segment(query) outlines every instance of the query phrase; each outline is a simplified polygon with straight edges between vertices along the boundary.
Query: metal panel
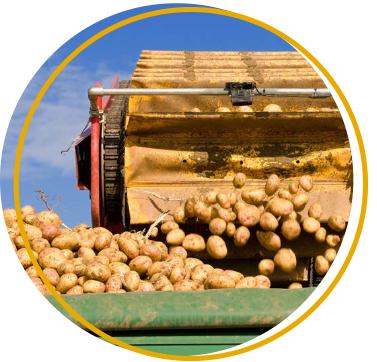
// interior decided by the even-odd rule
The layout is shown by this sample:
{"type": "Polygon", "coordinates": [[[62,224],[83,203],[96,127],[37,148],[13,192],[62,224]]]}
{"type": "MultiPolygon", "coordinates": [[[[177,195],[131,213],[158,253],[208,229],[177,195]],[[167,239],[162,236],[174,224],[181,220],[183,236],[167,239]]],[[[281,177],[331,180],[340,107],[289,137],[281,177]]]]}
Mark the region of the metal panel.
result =
{"type": "MultiPolygon", "coordinates": [[[[314,288],[305,288],[300,290],[276,289],[245,289],[213,290],[189,292],[155,292],[116,294],[87,294],[75,296],[62,296],[73,309],[91,324],[104,331],[173,329],[220,328],[270,328],[281,322],[296,310],[313,292],[314,288]]],[[[81,326],[52,296],[47,296],[48,300],[64,315],[73,322],[81,326]]]]}

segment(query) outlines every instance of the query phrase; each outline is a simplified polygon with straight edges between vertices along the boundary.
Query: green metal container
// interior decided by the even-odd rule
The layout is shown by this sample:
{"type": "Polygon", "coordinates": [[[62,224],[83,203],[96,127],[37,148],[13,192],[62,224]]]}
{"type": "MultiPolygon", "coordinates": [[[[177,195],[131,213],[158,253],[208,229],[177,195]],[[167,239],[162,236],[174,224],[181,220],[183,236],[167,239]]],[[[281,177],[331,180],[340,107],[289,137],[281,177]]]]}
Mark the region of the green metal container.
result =
{"type": "MultiPolygon", "coordinates": [[[[151,351],[176,355],[196,355],[220,351],[246,342],[262,334],[282,321],[296,310],[313,292],[314,287],[294,290],[280,289],[243,289],[213,290],[189,292],[172,292],[109,294],[88,294],[73,296],[62,296],[73,309],[91,324],[123,342],[151,351]]],[[[74,323],[83,328],[81,324],[72,316],[51,296],[47,296],[48,300],[64,315],[74,323]]]]}

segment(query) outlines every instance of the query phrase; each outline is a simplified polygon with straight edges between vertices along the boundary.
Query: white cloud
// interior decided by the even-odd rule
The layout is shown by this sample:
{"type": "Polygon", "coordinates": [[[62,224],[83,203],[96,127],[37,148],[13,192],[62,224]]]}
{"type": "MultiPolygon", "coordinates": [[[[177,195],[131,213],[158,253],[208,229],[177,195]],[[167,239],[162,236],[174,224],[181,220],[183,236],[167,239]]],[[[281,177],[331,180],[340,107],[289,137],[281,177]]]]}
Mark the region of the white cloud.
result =
{"type": "MultiPolygon", "coordinates": [[[[105,87],[109,87],[115,75],[123,79],[130,79],[131,72],[123,72],[108,69],[105,63],[99,63],[93,72],[83,66],[69,65],[61,72],[50,87],[40,103],[34,115],[28,130],[23,149],[21,164],[21,175],[36,178],[44,177],[48,174],[63,175],[75,173],[74,152],[73,148],[68,154],[61,154],[60,151],[67,148],[73,139],[79,135],[88,120],[89,103],[87,96],[87,90],[97,80],[101,81],[105,87]]],[[[43,67],[31,82],[21,98],[13,115],[4,146],[2,158],[1,173],[1,178],[9,178],[13,177],[14,158],[19,137],[24,121],[36,95],[49,75],[55,69],[52,67],[43,67]]]]}

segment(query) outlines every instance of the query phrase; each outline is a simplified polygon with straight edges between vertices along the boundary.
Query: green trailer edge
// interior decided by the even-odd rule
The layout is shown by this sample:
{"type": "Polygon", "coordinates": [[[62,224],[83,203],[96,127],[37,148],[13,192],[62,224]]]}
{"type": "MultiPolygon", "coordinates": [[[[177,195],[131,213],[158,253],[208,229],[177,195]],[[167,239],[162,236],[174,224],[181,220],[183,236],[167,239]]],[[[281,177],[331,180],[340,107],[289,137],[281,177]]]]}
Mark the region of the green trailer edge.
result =
{"type": "MultiPolygon", "coordinates": [[[[130,293],[118,294],[88,294],[73,296],[62,296],[65,301],[83,318],[96,327],[123,342],[150,351],[176,355],[197,355],[216,352],[239,345],[259,336],[278,324],[295,311],[311,294],[315,288],[305,288],[292,290],[282,289],[230,289],[187,292],[130,293]]],[[[76,319],[67,312],[53,296],[46,296],[50,303],[59,311],[72,322],[85,329],[76,319]]]]}

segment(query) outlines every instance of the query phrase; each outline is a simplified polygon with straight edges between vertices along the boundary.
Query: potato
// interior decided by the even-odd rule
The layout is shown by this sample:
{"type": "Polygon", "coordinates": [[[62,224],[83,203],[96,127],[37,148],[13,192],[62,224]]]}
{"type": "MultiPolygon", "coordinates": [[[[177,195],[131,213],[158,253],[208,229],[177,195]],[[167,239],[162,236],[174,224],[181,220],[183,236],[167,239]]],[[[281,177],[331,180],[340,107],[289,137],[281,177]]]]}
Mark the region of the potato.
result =
{"type": "Polygon", "coordinates": [[[313,203],[309,208],[308,213],[309,217],[315,218],[315,219],[319,220],[322,215],[322,208],[320,204],[316,203],[313,203]]]}
{"type": "Polygon", "coordinates": [[[36,286],[43,285],[43,284],[42,280],[38,277],[30,277],[30,279],[33,283],[36,286]]]}
{"type": "Polygon", "coordinates": [[[179,229],[173,229],[169,231],[166,237],[166,242],[170,245],[175,245],[177,246],[182,245],[183,241],[185,238],[185,234],[183,230],[179,229]]]}
{"type": "Polygon", "coordinates": [[[82,223],[77,225],[72,229],[72,231],[77,232],[81,232],[83,230],[87,230],[91,228],[87,225],[82,223]]]}
{"type": "Polygon", "coordinates": [[[312,190],[313,186],[313,180],[311,176],[309,175],[304,175],[300,177],[299,182],[300,185],[302,189],[308,192],[312,190]]]}
{"type": "Polygon", "coordinates": [[[174,290],[177,291],[191,291],[196,290],[198,285],[195,281],[187,279],[179,281],[178,282],[174,284],[174,290]]]}
{"type": "Polygon", "coordinates": [[[177,266],[182,267],[184,267],[185,263],[181,256],[175,255],[169,255],[166,261],[169,265],[171,269],[177,266]]]}
{"type": "Polygon", "coordinates": [[[281,107],[275,104],[270,104],[266,106],[265,106],[263,110],[263,112],[282,112],[282,111],[281,107]]]}
{"type": "Polygon", "coordinates": [[[162,242],[158,241],[156,241],[152,244],[155,246],[159,248],[161,253],[161,261],[165,261],[168,256],[168,249],[166,245],[162,242]]]}
{"type": "Polygon", "coordinates": [[[61,249],[77,250],[79,247],[79,242],[75,234],[74,233],[71,233],[67,234],[62,234],[53,239],[52,244],[51,242],[52,247],[57,248],[63,250],[61,249]]]}
{"type": "Polygon", "coordinates": [[[120,237],[118,242],[120,250],[126,254],[126,255],[129,259],[133,259],[139,256],[139,246],[137,242],[137,241],[130,239],[127,235],[123,235],[126,233],[122,233],[120,237]]]}
{"type": "Polygon", "coordinates": [[[36,218],[34,224],[38,229],[43,230],[44,227],[50,225],[61,225],[62,222],[57,214],[51,211],[43,211],[40,213],[36,214],[36,218]]]}
{"type": "Polygon", "coordinates": [[[235,288],[236,283],[234,281],[230,276],[225,274],[219,275],[213,274],[209,276],[205,282],[205,287],[208,289],[220,289],[235,288]]]}
{"type": "Polygon", "coordinates": [[[300,236],[301,232],[301,228],[299,223],[295,220],[291,219],[283,222],[281,228],[281,232],[285,239],[292,241],[296,239],[300,236]]]}
{"type": "Polygon", "coordinates": [[[130,269],[135,271],[139,273],[140,276],[142,276],[146,274],[148,270],[148,269],[153,263],[152,259],[150,257],[146,256],[139,256],[129,262],[129,265],[130,269]]]}
{"type": "Polygon", "coordinates": [[[233,180],[233,184],[235,188],[241,188],[245,185],[246,181],[246,175],[243,173],[237,173],[234,178],[233,180]]]}
{"type": "Polygon", "coordinates": [[[77,254],[80,258],[81,257],[87,261],[89,261],[93,260],[96,256],[94,250],[88,247],[83,246],[78,250],[77,254]]]}
{"type": "Polygon", "coordinates": [[[262,275],[268,276],[272,274],[274,271],[275,266],[273,260],[269,259],[263,259],[259,262],[258,267],[258,272],[262,275]]]}
{"type": "Polygon", "coordinates": [[[59,225],[46,225],[42,230],[42,237],[50,242],[55,238],[61,233],[61,229],[60,229],[59,225]]]}
{"type": "Polygon", "coordinates": [[[302,211],[305,207],[309,200],[309,198],[307,194],[303,193],[298,193],[293,197],[292,201],[294,208],[295,211],[302,211]]]}
{"type": "Polygon", "coordinates": [[[60,279],[60,277],[58,273],[55,269],[51,268],[46,268],[42,270],[47,279],[53,286],[57,286],[58,283],[60,279]]]}
{"type": "Polygon", "coordinates": [[[113,275],[118,275],[122,277],[128,272],[130,271],[130,270],[129,266],[121,262],[113,262],[111,263],[110,263],[108,267],[109,267],[112,276],[113,275]]]}
{"type": "Polygon", "coordinates": [[[216,200],[220,206],[224,209],[229,209],[231,206],[229,198],[227,193],[226,193],[222,191],[217,193],[216,200]]]}
{"type": "Polygon", "coordinates": [[[36,217],[36,215],[26,215],[23,219],[24,223],[31,225],[33,225],[35,221],[36,217]]]}
{"type": "MultiPolygon", "coordinates": [[[[186,218],[192,218],[196,216],[195,209],[194,211],[194,206],[196,201],[195,197],[190,197],[192,198],[187,199],[185,203],[184,208],[186,218]]],[[[170,231],[169,229],[168,231],[170,231]]],[[[177,227],[178,229],[178,226],[177,227]]]]}
{"type": "Polygon", "coordinates": [[[245,190],[241,192],[241,197],[243,200],[244,201],[249,204],[258,206],[262,204],[262,203],[266,197],[266,193],[262,190],[245,190]]]}
{"type": "Polygon", "coordinates": [[[64,256],[67,260],[71,260],[74,259],[76,253],[75,253],[72,251],[68,249],[63,249],[62,252],[64,256]]]}
{"type": "Polygon", "coordinates": [[[260,224],[261,228],[267,231],[275,231],[279,225],[277,220],[275,216],[272,214],[268,212],[266,212],[262,214],[260,218],[260,224]]]}
{"type": "Polygon", "coordinates": [[[288,215],[292,213],[294,209],[294,206],[292,202],[288,200],[275,197],[268,202],[266,211],[270,211],[273,215],[278,216],[284,216],[288,215]]]}
{"type": "Polygon", "coordinates": [[[203,283],[212,273],[214,269],[211,265],[207,264],[199,264],[197,265],[191,269],[190,276],[191,280],[196,281],[202,282],[203,283]]]}
{"type": "Polygon", "coordinates": [[[291,283],[288,287],[288,289],[301,289],[303,288],[302,284],[301,284],[297,282],[293,282],[295,283],[291,283]]]}
{"type": "Polygon", "coordinates": [[[173,284],[174,284],[179,281],[186,279],[188,279],[187,277],[188,271],[183,267],[179,267],[177,266],[172,269],[169,277],[169,281],[173,284]]]}
{"type": "Polygon", "coordinates": [[[24,224],[24,227],[28,240],[31,241],[35,239],[42,238],[42,232],[36,227],[32,225],[24,224]]]}
{"type": "Polygon", "coordinates": [[[220,236],[216,235],[213,235],[208,238],[207,243],[207,251],[210,256],[215,259],[224,259],[226,256],[228,251],[225,242],[220,236]]]}
{"type": "Polygon", "coordinates": [[[197,201],[194,206],[195,213],[199,220],[206,221],[211,219],[211,209],[202,201],[197,201]]]}
{"type": "Polygon", "coordinates": [[[123,286],[127,292],[136,292],[138,289],[140,285],[140,278],[139,274],[135,271],[130,271],[126,273],[125,273],[122,280],[123,286]]]}
{"type": "Polygon", "coordinates": [[[38,259],[39,263],[42,268],[50,268],[57,269],[58,265],[66,261],[66,259],[64,255],[60,249],[54,248],[47,248],[42,251],[39,255],[38,259]]]}
{"type": "Polygon", "coordinates": [[[72,288],[76,285],[78,284],[78,279],[76,275],[72,273],[66,273],[68,274],[63,274],[60,278],[58,283],[56,286],[56,290],[63,294],[65,294],[68,290],[72,288]]]}
{"type": "Polygon", "coordinates": [[[12,225],[17,223],[17,219],[16,212],[14,209],[5,209],[4,211],[3,209],[3,214],[5,222],[7,227],[10,228],[12,227],[12,225]]]}
{"type": "Polygon", "coordinates": [[[172,221],[165,221],[161,226],[161,232],[165,234],[168,234],[171,230],[175,229],[179,229],[179,225],[176,222],[172,221]]]}
{"type": "Polygon", "coordinates": [[[271,196],[275,194],[278,189],[280,185],[280,181],[279,177],[275,174],[271,174],[273,175],[270,175],[266,182],[265,187],[265,193],[269,196],[271,196]]]}
{"type": "Polygon", "coordinates": [[[280,189],[278,192],[278,197],[282,199],[285,199],[291,201],[292,199],[292,195],[289,191],[284,189],[280,189]]]}
{"type": "Polygon", "coordinates": [[[169,249],[169,255],[175,255],[180,256],[184,261],[187,257],[187,251],[181,246],[171,246],[169,249]]]}
{"type": "Polygon", "coordinates": [[[269,278],[264,275],[259,275],[255,277],[256,283],[256,288],[265,289],[267,289],[271,287],[271,283],[269,279],[269,278]]]}
{"type": "Polygon", "coordinates": [[[290,249],[285,248],[281,248],[275,255],[273,260],[276,266],[282,271],[286,273],[291,273],[296,268],[297,262],[296,256],[294,252],[290,249]]]}
{"type": "Polygon", "coordinates": [[[299,222],[301,218],[301,215],[299,215],[295,212],[297,211],[293,211],[292,213],[281,217],[281,219],[280,219],[282,222],[290,220],[294,220],[299,222]]]}
{"type": "Polygon", "coordinates": [[[288,184],[288,188],[289,192],[293,195],[296,194],[299,190],[299,182],[297,181],[292,181],[288,184]]]}
{"type": "Polygon", "coordinates": [[[217,198],[217,191],[211,190],[213,191],[208,191],[204,196],[204,202],[208,205],[212,205],[217,203],[216,196],[217,198]]]}
{"type": "Polygon", "coordinates": [[[338,235],[330,234],[326,236],[326,242],[329,246],[334,247],[341,241],[339,236],[338,235]]]}
{"type": "Polygon", "coordinates": [[[243,274],[233,270],[226,270],[225,269],[224,274],[232,278],[235,283],[236,284],[241,281],[244,277],[244,275],[243,274]]]}
{"type": "MultiPolygon", "coordinates": [[[[51,295],[51,293],[48,289],[46,285],[38,285],[37,288],[43,295],[51,295]]],[[[58,293],[60,294],[59,291],[58,293]]]]}
{"type": "Polygon", "coordinates": [[[346,227],[346,223],[344,219],[341,215],[337,214],[332,214],[334,215],[331,215],[328,221],[328,224],[331,229],[338,232],[344,231],[346,227]]]}
{"type": "Polygon", "coordinates": [[[128,259],[126,254],[120,251],[112,249],[113,248],[107,248],[100,251],[95,259],[101,258],[103,263],[107,265],[114,262],[121,262],[125,263],[128,259]]]}
{"type": "Polygon", "coordinates": [[[93,280],[97,280],[104,283],[105,282],[110,278],[111,274],[111,272],[108,266],[101,263],[95,263],[91,262],[87,267],[86,271],[86,275],[89,279],[93,280]]]}
{"type": "Polygon", "coordinates": [[[169,284],[165,285],[160,291],[174,291],[174,287],[170,282],[169,284]]]}
{"type": "MultiPolygon", "coordinates": [[[[22,266],[26,269],[32,265],[32,262],[29,256],[26,248],[20,248],[16,253],[22,266]]],[[[34,251],[33,252],[35,257],[38,261],[38,253],[34,251]]]]}
{"type": "Polygon", "coordinates": [[[307,217],[303,222],[303,229],[308,233],[316,233],[320,228],[321,227],[319,221],[316,219],[311,217],[307,217]]]}
{"type": "Polygon", "coordinates": [[[192,270],[195,266],[200,265],[204,264],[203,263],[202,261],[196,258],[186,258],[184,264],[184,266],[190,270],[192,270]]]}
{"type": "Polygon", "coordinates": [[[82,288],[84,284],[84,283],[89,279],[85,276],[82,276],[78,278],[78,286],[79,284],[82,288]]]}
{"type": "Polygon", "coordinates": [[[211,274],[211,275],[213,274],[217,275],[221,275],[225,273],[225,271],[223,269],[219,268],[214,268],[211,274]]]}
{"type": "Polygon", "coordinates": [[[198,234],[190,234],[186,235],[183,241],[182,246],[187,250],[193,252],[199,252],[205,250],[206,247],[205,242],[202,236],[198,234]]]}
{"type": "Polygon", "coordinates": [[[256,282],[256,278],[254,277],[246,277],[240,281],[236,284],[235,288],[256,288],[257,283],[256,282]]]}
{"type": "Polygon", "coordinates": [[[25,246],[22,236],[20,235],[15,238],[14,243],[16,245],[17,249],[25,248],[25,246]]]}
{"type": "Polygon", "coordinates": [[[324,256],[329,263],[332,263],[334,261],[337,254],[336,250],[332,248],[330,248],[326,250],[324,256]]]}
{"type": "Polygon", "coordinates": [[[227,223],[235,220],[237,216],[232,212],[232,213],[222,208],[221,207],[218,211],[218,217],[216,218],[219,218],[223,220],[227,223]]]}
{"type": "Polygon", "coordinates": [[[156,291],[160,291],[166,286],[170,284],[171,284],[169,280],[165,275],[161,274],[155,274],[150,278],[149,282],[152,284],[156,291]]]}
{"type": "Polygon", "coordinates": [[[210,221],[209,228],[210,232],[215,235],[221,235],[225,232],[227,225],[227,224],[223,219],[219,218],[216,218],[210,221]]]}
{"type": "Polygon", "coordinates": [[[228,237],[232,237],[234,236],[236,231],[236,227],[234,223],[230,222],[228,224],[227,222],[226,229],[226,234],[228,237]]]}
{"type": "Polygon", "coordinates": [[[162,255],[161,251],[159,247],[153,244],[149,245],[145,245],[141,246],[140,251],[140,255],[142,255],[147,256],[151,258],[153,262],[160,261],[162,257],[162,255]]]}
{"type": "Polygon", "coordinates": [[[66,293],[66,295],[80,295],[84,293],[82,286],[78,285],[75,285],[75,286],[69,289],[66,293]]]}
{"type": "Polygon", "coordinates": [[[241,224],[241,225],[249,227],[255,226],[259,221],[260,219],[260,213],[257,207],[253,205],[249,205],[238,212],[238,219],[241,224]]]}
{"type": "Polygon", "coordinates": [[[329,269],[330,265],[329,266],[329,261],[324,257],[320,255],[316,257],[315,262],[315,271],[320,275],[325,275],[329,269]]]}
{"type": "Polygon", "coordinates": [[[171,271],[173,268],[173,266],[167,262],[165,261],[160,261],[153,263],[148,269],[147,274],[150,279],[154,274],[163,274],[168,277],[170,276],[171,271]]]}
{"type": "Polygon", "coordinates": [[[75,266],[72,261],[66,261],[62,263],[56,269],[59,275],[62,275],[70,273],[75,273],[75,266]]]}
{"type": "Polygon", "coordinates": [[[281,247],[281,241],[279,236],[273,232],[271,231],[257,231],[256,235],[259,242],[264,248],[270,251],[276,251],[280,249],[281,247]]]}
{"type": "Polygon", "coordinates": [[[150,283],[146,281],[140,281],[140,283],[139,288],[135,291],[138,292],[155,292],[155,290],[154,286],[150,283]]]}
{"type": "Polygon", "coordinates": [[[247,206],[247,204],[241,201],[238,201],[233,207],[232,209],[235,214],[238,215],[239,211],[247,206]]]}
{"type": "Polygon", "coordinates": [[[152,238],[156,238],[158,235],[159,230],[158,227],[155,226],[155,228],[154,226],[150,232],[149,237],[152,238]]]}
{"type": "Polygon", "coordinates": [[[315,239],[317,242],[321,242],[321,243],[325,241],[326,240],[326,236],[327,232],[325,228],[321,227],[316,231],[315,235],[315,239]]]}
{"type": "Polygon", "coordinates": [[[118,275],[113,275],[109,277],[109,278],[106,282],[106,290],[107,292],[112,291],[116,291],[121,289],[122,287],[122,277],[118,275]]]}
{"type": "Polygon", "coordinates": [[[39,277],[38,273],[34,266],[33,265],[25,269],[26,272],[29,277],[39,277]]]}
{"type": "Polygon", "coordinates": [[[238,200],[238,194],[235,192],[230,192],[228,193],[228,197],[230,204],[231,209],[237,202],[238,200]]]}
{"type": "Polygon", "coordinates": [[[86,280],[82,286],[83,288],[84,293],[104,293],[106,289],[106,285],[103,283],[99,281],[95,280],[86,280]]]}
{"type": "Polygon", "coordinates": [[[173,213],[174,221],[177,223],[184,223],[186,220],[185,211],[183,207],[181,206],[180,206],[176,208],[173,213]]]}
{"type": "Polygon", "coordinates": [[[101,233],[99,234],[98,234],[95,240],[95,244],[94,245],[96,250],[99,251],[110,247],[111,243],[112,235],[111,233],[101,233]]]}
{"type": "Polygon", "coordinates": [[[9,236],[11,240],[12,241],[14,241],[20,234],[18,229],[17,231],[11,228],[7,228],[7,231],[9,236]]]}
{"type": "Polygon", "coordinates": [[[238,247],[242,247],[247,244],[247,243],[250,238],[250,232],[248,228],[244,226],[241,226],[236,229],[233,240],[234,240],[234,244],[238,247]]]}

